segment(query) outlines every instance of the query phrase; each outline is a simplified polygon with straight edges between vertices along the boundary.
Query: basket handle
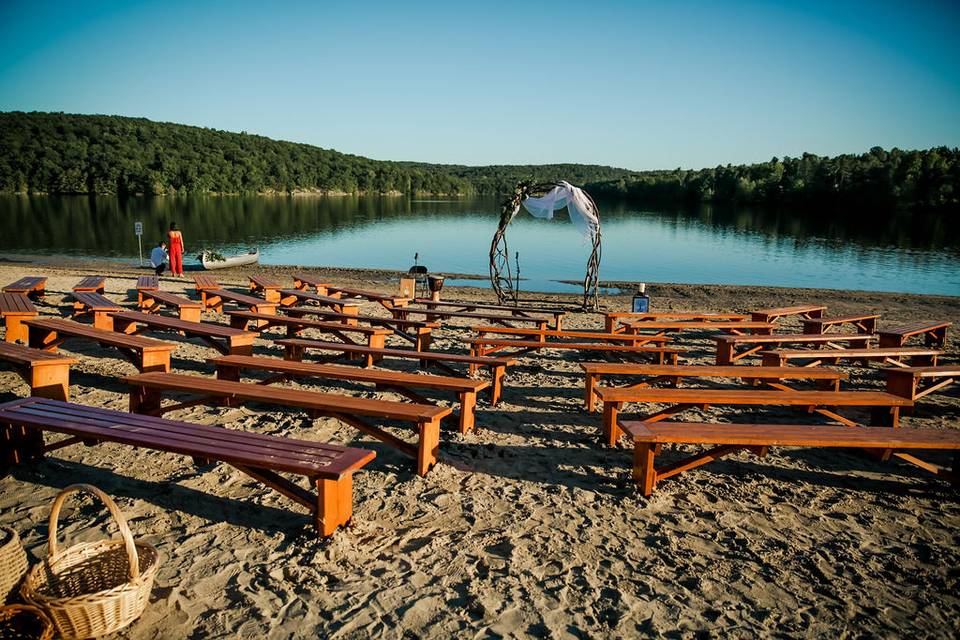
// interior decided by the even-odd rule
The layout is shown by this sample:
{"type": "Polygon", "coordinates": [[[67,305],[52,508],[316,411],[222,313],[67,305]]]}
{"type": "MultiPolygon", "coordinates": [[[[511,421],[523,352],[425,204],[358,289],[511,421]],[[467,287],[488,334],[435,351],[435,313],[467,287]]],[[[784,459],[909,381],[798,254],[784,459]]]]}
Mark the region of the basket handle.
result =
{"type": "Polygon", "coordinates": [[[65,500],[69,494],[83,491],[94,495],[106,506],[117,525],[124,542],[129,563],[131,579],[137,579],[140,575],[138,555],[132,535],[124,517],[113,500],[104,492],[91,484],[74,484],[65,488],[57,495],[52,507],[49,521],[48,542],[48,553],[50,557],[56,556],[58,551],[57,536],[59,514],[65,500]]]}

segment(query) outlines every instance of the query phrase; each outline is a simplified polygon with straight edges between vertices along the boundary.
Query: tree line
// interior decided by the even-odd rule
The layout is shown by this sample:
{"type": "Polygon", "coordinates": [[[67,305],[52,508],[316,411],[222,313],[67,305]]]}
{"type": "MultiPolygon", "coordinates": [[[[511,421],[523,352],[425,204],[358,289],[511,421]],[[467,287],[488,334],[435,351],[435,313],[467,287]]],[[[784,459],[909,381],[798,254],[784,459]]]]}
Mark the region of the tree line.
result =
{"type": "Polygon", "coordinates": [[[879,207],[949,209],[960,206],[960,149],[944,147],[915,151],[873,149],[860,155],[786,157],[763,163],[690,170],[636,172],[607,166],[571,164],[471,166],[379,161],[309,145],[269,139],[262,136],[116,116],[8,112],[0,113],[0,192],[117,195],[297,193],[492,195],[510,192],[519,180],[545,181],[563,179],[584,187],[595,196],[660,205],[714,203],[778,205],[809,204],[863,208],[879,207]]]}

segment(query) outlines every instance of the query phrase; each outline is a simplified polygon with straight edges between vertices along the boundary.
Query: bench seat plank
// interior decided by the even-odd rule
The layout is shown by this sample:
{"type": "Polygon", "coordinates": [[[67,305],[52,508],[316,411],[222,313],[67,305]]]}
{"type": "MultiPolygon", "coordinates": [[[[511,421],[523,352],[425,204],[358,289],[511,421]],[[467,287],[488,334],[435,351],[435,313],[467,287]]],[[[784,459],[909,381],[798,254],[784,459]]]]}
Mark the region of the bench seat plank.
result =
{"type": "Polygon", "coordinates": [[[630,345],[602,343],[576,343],[556,341],[538,341],[482,338],[470,340],[471,354],[479,356],[487,356],[499,353],[503,355],[515,356],[544,349],[552,349],[581,351],[594,351],[616,353],[639,356],[643,355],[651,356],[660,364],[665,364],[668,359],[672,364],[676,364],[681,350],[673,348],[663,347],[634,346],[630,345]],[[512,352],[503,352],[504,349],[518,349],[512,352]]]}
{"type": "Polygon", "coordinates": [[[348,344],[356,344],[349,334],[358,334],[367,339],[367,346],[374,348],[384,348],[386,336],[391,335],[393,331],[387,328],[351,325],[341,322],[331,322],[294,317],[281,314],[267,315],[241,311],[228,311],[232,328],[252,328],[259,333],[272,327],[284,327],[288,337],[297,337],[304,329],[313,329],[323,333],[334,335],[348,344]]]}
{"type": "Polygon", "coordinates": [[[535,324],[539,330],[546,330],[550,321],[544,318],[521,316],[513,316],[460,311],[447,311],[439,309],[421,309],[409,306],[389,310],[395,319],[408,319],[411,315],[424,317],[427,322],[450,319],[475,319],[482,320],[507,327],[513,327],[517,324],[535,324]]]}
{"type": "Polygon", "coordinates": [[[925,366],[883,369],[886,376],[886,387],[888,392],[916,401],[918,399],[940,390],[960,380],[960,365],[943,365],[941,366],[925,366]]]}
{"type": "Polygon", "coordinates": [[[37,309],[25,294],[13,293],[0,293],[0,314],[5,324],[5,342],[12,343],[19,341],[26,342],[28,338],[28,330],[22,321],[26,319],[36,317],[38,313],[37,309]]]}
{"type": "Polygon", "coordinates": [[[479,310],[484,311],[504,311],[516,318],[527,318],[536,319],[537,315],[553,316],[555,330],[562,330],[562,321],[567,313],[566,309],[551,307],[519,306],[463,301],[441,301],[428,298],[415,298],[411,303],[429,308],[439,310],[444,308],[467,312],[479,310]]]}
{"type": "Polygon", "coordinates": [[[249,283],[249,287],[252,292],[261,292],[266,300],[272,302],[280,302],[280,291],[283,287],[283,285],[269,277],[261,275],[252,275],[248,277],[249,283]]]}
{"type": "Polygon", "coordinates": [[[141,291],[140,302],[140,309],[146,313],[158,313],[164,307],[176,309],[179,319],[190,322],[200,322],[203,307],[202,303],[158,289],[141,291]]]}
{"type": "Polygon", "coordinates": [[[170,371],[170,352],[176,349],[177,345],[148,338],[126,335],[62,319],[50,318],[36,318],[23,321],[29,327],[29,343],[31,347],[48,351],[55,351],[64,340],[75,338],[90,340],[102,345],[116,348],[141,371],[170,371]]]}
{"type": "Polygon", "coordinates": [[[481,326],[472,328],[477,333],[479,338],[483,338],[485,334],[504,335],[512,335],[537,338],[540,342],[546,342],[547,338],[583,340],[595,340],[612,343],[624,343],[636,346],[653,342],[662,344],[670,341],[670,337],[660,336],[652,336],[628,334],[620,334],[592,331],[578,331],[505,327],[481,326]]]}
{"type": "Polygon", "coordinates": [[[294,377],[313,377],[331,380],[371,383],[381,387],[397,390],[416,402],[426,402],[424,398],[408,393],[410,389],[427,389],[454,393],[458,395],[461,407],[459,425],[460,433],[465,434],[473,429],[475,423],[474,410],[477,394],[491,385],[489,381],[469,378],[431,375],[361,368],[337,365],[311,363],[271,358],[240,356],[228,356],[209,360],[217,369],[217,378],[239,381],[243,370],[268,371],[282,374],[279,378],[294,377]]]}
{"type": "Polygon", "coordinates": [[[902,347],[895,348],[843,349],[794,350],[790,349],[777,349],[760,351],[763,366],[786,366],[791,360],[803,360],[807,361],[804,366],[816,366],[822,364],[838,364],[843,360],[850,360],[866,362],[873,361],[881,361],[896,366],[902,366],[902,358],[910,358],[911,364],[920,365],[936,365],[937,357],[943,353],[937,349],[902,347]]]}
{"type": "Polygon", "coordinates": [[[0,428],[5,432],[0,445],[6,463],[26,463],[42,457],[43,453],[61,447],[63,442],[44,446],[42,432],[47,431],[64,434],[85,442],[111,442],[190,456],[197,460],[216,460],[233,466],[302,504],[312,511],[318,536],[329,536],[340,526],[347,524],[352,514],[352,473],[374,459],[375,452],[316,442],[271,436],[207,425],[193,424],[55,401],[30,398],[0,405],[0,428]],[[284,472],[307,477],[313,486],[313,493],[277,476],[274,472],[284,472]]]}
{"type": "Polygon", "coordinates": [[[899,347],[904,346],[909,338],[916,336],[922,336],[926,347],[943,348],[946,342],[947,329],[953,324],[949,322],[918,322],[886,329],[879,332],[880,342],[880,347],[899,347]]]}
{"type": "Polygon", "coordinates": [[[854,315],[839,316],[827,318],[823,317],[802,320],[803,333],[808,334],[824,334],[830,328],[847,324],[853,325],[857,329],[858,333],[869,334],[875,333],[877,320],[880,318],[880,314],[858,314],[854,315]]]}
{"type": "Polygon", "coordinates": [[[606,332],[621,332],[625,328],[621,323],[627,321],[637,322],[644,321],[692,321],[696,322],[731,321],[747,321],[751,319],[748,314],[736,313],[702,312],[678,312],[665,311],[661,312],[606,312],[604,326],[606,332]]]}
{"type": "Polygon", "coordinates": [[[305,409],[309,412],[330,415],[358,429],[415,458],[417,473],[422,476],[436,463],[439,444],[439,424],[441,419],[450,413],[451,409],[430,404],[416,404],[339,395],[290,388],[274,387],[197,376],[155,372],[126,377],[122,380],[130,386],[130,412],[158,415],[170,410],[196,404],[197,402],[167,406],[161,404],[163,393],[168,391],[201,396],[199,402],[206,404],[215,401],[264,403],[305,409]],[[415,447],[376,426],[360,420],[359,416],[402,421],[415,424],[419,434],[418,443],[415,447]]]}
{"type": "Polygon", "coordinates": [[[173,331],[191,337],[199,338],[221,353],[228,355],[251,355],[256,333],[212,323],[188,321],[156,314],[132,312],[110,313],[115,331],[131,335],[137,335],[146,331],[173,331]]]}
{"type": "Polygon", "coordinates": [[[643,320],[639,321],[628,322],[623,325],[623,332],[636,335],[639,331],[650,330],[655,331],[658,336],[669,332],[692,331],[721,331],[739,335],[746,331],[756,335],[770,335],[777,328],[777,324],[770,322],[742,321],[737,320],[725,321],[676,321],[643,320]]]}
{"type": "Polygon", "coordinates": [[[329,285],[325,280],[318,277],[296,272],[292,277],[294,281],[294,288],[305,290],[313,288],[315,293],[322,295],[327,295],[327,288],[329,285]]]}
{"type": "Polygon", "coordinates": [[[25,276],[3,287],[3,293],[20,294],[40,298],[44,297],[47,277],[43,276],[25,276]]]}
{"type": "Polygon", "coordinates": [[[716,343],[716,365],[728,365],[755,354],[768,347],[776,348],[783,345],[794,344],[810,344],[818,347],[825,346],[835,346],[842,343],[851,346],[868,347],[874,338],[872,335],[858,334],[830,334],[826,335],[804,334],[775,334],[771,335],[730,336],[726,335],[713,337],[716,343]],[[747,346],[743,351],[737,351],[740,346],[747,346]]]}
{"type": "Polygon", "coordinates": [[[282,289],[279,293],[280,297],[279,304],[283,307],[288,307],[313,303],[322,307],[330,308],[339,313],[354,315],[359,313],[359,304],[353,301],[337,298],[332,296],[315,293],[299,289],[282,289]]]}
{"type": "MultiPolygon", "coordinates": [[[[847,447],[890,450],[901,449],[943,450],[960,451],[960,432],[952,430],[915,429],[875,427],[852,428],[847,426],[817,425],[674,423],[665,422],[655,423],[624,421],[619,424],[635,443],[633,477],[644,496],[650,496],[658,481],[746,448],[758,449],[763,454],[769,446],[814,447],[847,447]],[[712,449],[658,469],[653,466],[658,447],[666,443],[715,445],[712,449]]],[[[920,460],[909,454],[897,451],[894,456],[917,465],[957,484],[960,456],[956,455],[952,473],[920,460]]]]}
{"type": "Polygon", "coordinates": [[[106,277],[99,275],[91,275],[83,278],[71,289],[75,292],[94,292],[103,295],[105,292],[105,285],[106,277]]]}
{"type": "Polygon", "coordinates": [[[822,305],[808,304],[774,308],[763,309],[750,312],[752,320],[763,322],[773,322],[782,317],[797,315],[807,319],[817,318],[822,317],[828,306],[822,305]]]}
{"type": "Polygon", "coordinates": [[[244,294],[225,289],[220,288],[203,291],[202,303],[206,309],[212,309],[218,313],[222,312],[224,302],[230,302],[256,313],[268,315],[275,315],[278,303],[265,300],[265,299],[244,294]]]}
{"type": "Polygon", "coordinates": [[[348,297],[365,299],[372,302],[376,302],[388,309],[408,305],[409,299],[402,296],[391,295],[362,289],[327,285],[328,294],[338,298],[344,296],[348,297]]]}
{"type": "Polygon", "coordinates": [[[359,314],[355,315],[340,313],[330,310],[316,308],[294,307],[288,307],[283,310],[286,315],[299,318],[309,315],[354,325],[361,323],[373,326],[381,326],[392,330],[397,335],[414,344],[417,351],[425,351],[429,349],[432,338],[432,330],[440,328],[440,322],[415,320],[359,314]]]}

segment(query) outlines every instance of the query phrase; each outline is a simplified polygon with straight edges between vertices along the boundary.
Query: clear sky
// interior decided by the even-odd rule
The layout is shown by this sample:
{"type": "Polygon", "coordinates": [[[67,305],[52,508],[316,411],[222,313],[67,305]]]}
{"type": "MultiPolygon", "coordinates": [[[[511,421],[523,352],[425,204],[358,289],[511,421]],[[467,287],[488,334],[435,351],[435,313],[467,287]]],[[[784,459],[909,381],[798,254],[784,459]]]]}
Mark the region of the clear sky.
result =
{"type": "Polygon", "coordinates": [[[873,146],[912,148],[960,144],[960,3],[916,1],[750,2],[456,1],[178,2],[69,2],[0,0],[0,110],[119,114],[265,135],[382,159],[471,164],[581,162],[644,169],[706,166],[766,160],[773,156],[862,152],[873,146]]]}

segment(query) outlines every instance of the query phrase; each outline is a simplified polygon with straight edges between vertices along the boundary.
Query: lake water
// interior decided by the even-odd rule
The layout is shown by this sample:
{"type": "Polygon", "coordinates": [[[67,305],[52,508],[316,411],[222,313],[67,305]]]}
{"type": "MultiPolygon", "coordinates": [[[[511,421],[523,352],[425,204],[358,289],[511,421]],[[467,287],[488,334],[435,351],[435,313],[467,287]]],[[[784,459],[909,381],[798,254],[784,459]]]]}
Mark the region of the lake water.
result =
{"type": "MultiPolygon", "coordinates": [[[[359,267],[407,270],[417,252],[421,262],[435,272],[487,275],[489,246],[497,225],[499,208],[497,199],[412,199],[396,197],[277,198],[263,197],[106,198],[1,196],[0,201],[0,251],[4,254],[64,254],[76,257],[138,259],[134,221],[144,222],[144,254],[163,234],[171,220],[177,221],[185,236],[189,265],[203,247],[231,255],[258,246],[264,264],[359,267]]],[[[695,211],[653,211],[622,204],[599,203],[604,232],[600,280],[814,287],[960,295],[960,242],[949,218],[920,215],[843,221],[827,216],[799,216],[795,213],[701,208],[695,211]]],[[[559,280],[581,280],[589,249],[562,211],[555,221],[540,221],[521,212],[507,232],[511,256],[518,251],[523,291],[577,291],[559,280]]]]}

